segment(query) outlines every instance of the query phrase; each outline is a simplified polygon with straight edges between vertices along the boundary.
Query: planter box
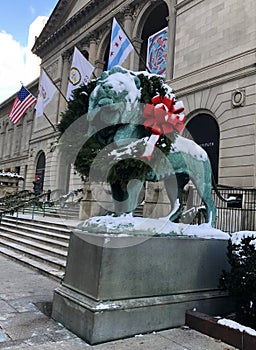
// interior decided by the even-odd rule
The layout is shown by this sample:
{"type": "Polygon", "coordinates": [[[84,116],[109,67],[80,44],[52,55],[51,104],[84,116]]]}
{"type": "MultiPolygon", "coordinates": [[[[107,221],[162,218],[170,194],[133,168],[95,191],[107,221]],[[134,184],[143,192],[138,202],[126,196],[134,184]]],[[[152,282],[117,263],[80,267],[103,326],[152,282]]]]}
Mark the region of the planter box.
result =
{"type": "Polygon", "coordinates": [[[226,258],[227,240],[203,239],[184,237],[164,237],[128,236],[86,233],[79,230],[74,230],[71,236],[65,276],[61,286],[55,290],[54,295],[52,317],[83,339],[92,344],[118,339],[138,334],[176,327],[185,324],[185,311],[196,307],[200,311],[213,314],[231,311],[229,300],[226,294],[218,290],[219,279],[223,269],[228,270],[229,266],[226,258]]]}
{"type": "Polygon", "coordinates": [[[256,337],[245,332],[245,331],[241,332],[240,330],[231,328],[227,326],[217,323],[218,320],[214,317],[203,313],[191,311],[186,311],[186,323],[189,327],[198,331],[214,338],[219,339],[226,343],[235,347],[242,350],[251,350],[256,349],[256,337]]]}

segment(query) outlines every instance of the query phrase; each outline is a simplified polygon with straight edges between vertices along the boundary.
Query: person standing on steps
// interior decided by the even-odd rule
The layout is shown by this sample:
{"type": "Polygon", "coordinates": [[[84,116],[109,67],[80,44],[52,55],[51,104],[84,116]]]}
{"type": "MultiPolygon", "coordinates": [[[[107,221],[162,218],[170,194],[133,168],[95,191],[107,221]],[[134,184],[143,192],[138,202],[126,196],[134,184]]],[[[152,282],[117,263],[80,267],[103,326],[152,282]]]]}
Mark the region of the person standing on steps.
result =
{"type": "Polygon", "coordinates": [[[42,190],[42,181],[40,176],[38,174],[37,176],[36,174],[35,179],[33,182],[33,188],[35,196],[37,196],[41,194],[42,190]]]}

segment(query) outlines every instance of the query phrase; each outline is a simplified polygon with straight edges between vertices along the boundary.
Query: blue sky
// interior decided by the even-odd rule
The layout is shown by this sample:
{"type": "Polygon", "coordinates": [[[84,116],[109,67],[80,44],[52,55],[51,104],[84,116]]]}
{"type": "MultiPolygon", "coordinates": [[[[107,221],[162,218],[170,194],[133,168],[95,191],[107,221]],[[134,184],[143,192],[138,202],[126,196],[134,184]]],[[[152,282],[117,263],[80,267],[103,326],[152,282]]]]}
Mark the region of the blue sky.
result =
{"type": "Polygon", "coordinates": [[[2,0],[0,6],[0,48],[1,52],[0,59],[0,103],[15,94],[20,88],[20,81],[22,81],[25,85],[35,79],[38,75],[34,76],[33,70],[28,68],[31,62],[26,67],[26,61],[29,53],[30,54],[31,50],[27,48],[28,41],[29,27],[38,16],[49,17],[59,0],[2,0]]]}
{"type": "Polygon", "coordinates": [[[1,1],[0,8],[0,32],[4,31],[10,34],[12,34],[13,38],[17,41],[24,47],[27,43],[29,25],[39,16],[49,16],[54,8],[58,1],[56,0],[20,0],[16,1],[12,0],[5,0],[1,1]]]}

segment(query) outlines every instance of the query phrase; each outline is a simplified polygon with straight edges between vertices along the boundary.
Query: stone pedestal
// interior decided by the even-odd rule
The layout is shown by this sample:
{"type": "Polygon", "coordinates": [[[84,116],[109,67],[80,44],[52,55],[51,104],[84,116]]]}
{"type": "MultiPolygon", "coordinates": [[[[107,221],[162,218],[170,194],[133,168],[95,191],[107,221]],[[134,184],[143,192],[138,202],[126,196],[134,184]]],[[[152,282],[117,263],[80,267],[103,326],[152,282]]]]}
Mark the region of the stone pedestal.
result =
{"type": "Polygon", "coordinates": [[[0,197],[3,197],[7,195],[14,195],[18,190],[18,183],[20,180],[19,178],[15,177],[0,176],[0,197]]]}
{"type": "Polygon", "coordinates": [[[194,308],[201,312],[212,314],[219,314],[230,311],[230,303],[226,294],[218,290],[219,279],[223,270],[229,268],[226,256],[227,241],[214,239],[202,239],[186,237],[167,237],[123,236],[85,233],[79,230],[74,230],[71,237],[65,277],[60,287],[55,290],[54,296],[52,317],[76,334],[91,344],[95,344],[138,334],[160,330],[183,325],[185,321],[185,311],[194,308]]]}
{"type": "Polygon", "coordinates": [[[84,187],[84,191],[85,195],[81,202],[80,206],[79,219],[83,220],[87,219],[91,217],[102,215],[109,210],[113,210],[112,199],[110,187],[108,184],[96,183],[97,182],[91,183],[86,182],[84,187]]]}
{"type": "Polygon", "coordinates": [[[165,189],[164,183],[162,182],[163,181],[155,183],[151,182],[146,182],[146,187],[144,204],[143,209],[143,217],[156,218],[163,217],[167,215],[171,212],[171,205],[165,189]]]}

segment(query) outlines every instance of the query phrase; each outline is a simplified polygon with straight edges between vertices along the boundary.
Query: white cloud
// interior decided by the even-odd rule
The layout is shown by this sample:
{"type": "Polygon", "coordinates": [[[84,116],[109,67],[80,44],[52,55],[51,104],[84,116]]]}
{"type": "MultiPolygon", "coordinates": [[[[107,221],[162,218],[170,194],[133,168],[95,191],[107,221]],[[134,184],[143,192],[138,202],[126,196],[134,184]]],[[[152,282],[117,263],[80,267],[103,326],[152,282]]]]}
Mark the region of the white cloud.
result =
{"type": "Polygon", "coordinates": [[[26,85],[38,77],[40,73],[40,60],[36,55],[32,54],[31,49],[33,46],[35,41],[35,37],[39,35],[43,28],[47,20],[48,17],[40,16],[30,25],[29,30],[28,43],[27,47],[23,47],[16,41],[14,39],[12,35],[5,32],[4,31],[0,32],[0,45],[1,49],[0,62],[0,103],[9,98],[19,90],[21,86],[21,80],[26,85]]]}
{"type": "Polygon", "coordinates": [[[23,81],[25,73],[25,49],[17,42],[13,39],[12,35],[5,32],[0,32],[0,45],[1,49],[0,62],[0,103],[2,102],[13,94],[18,91],[21,85],[19,81],[23,81]]]}

